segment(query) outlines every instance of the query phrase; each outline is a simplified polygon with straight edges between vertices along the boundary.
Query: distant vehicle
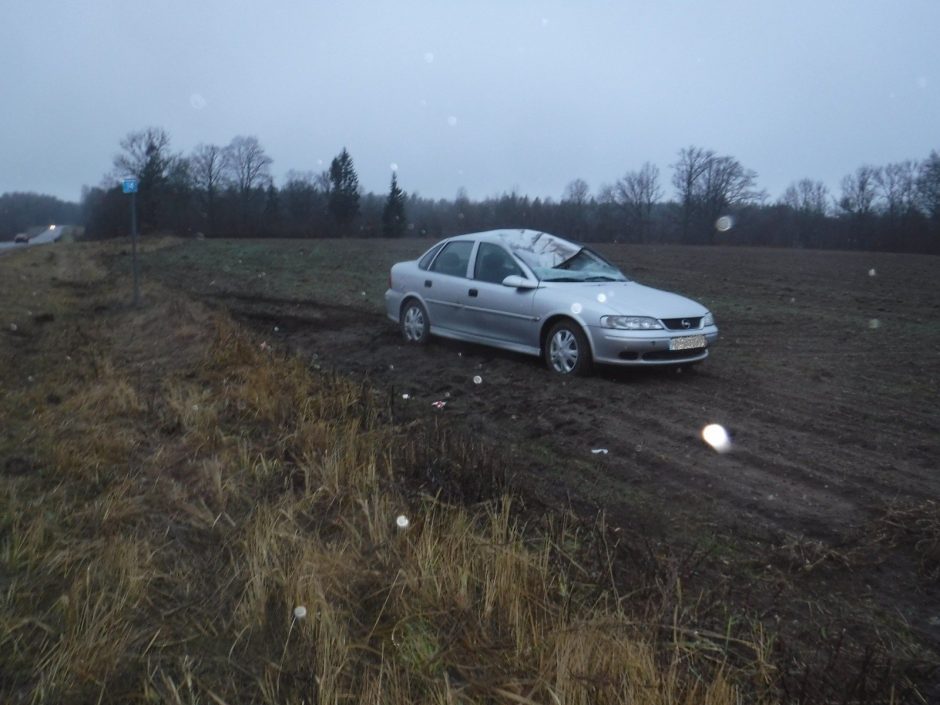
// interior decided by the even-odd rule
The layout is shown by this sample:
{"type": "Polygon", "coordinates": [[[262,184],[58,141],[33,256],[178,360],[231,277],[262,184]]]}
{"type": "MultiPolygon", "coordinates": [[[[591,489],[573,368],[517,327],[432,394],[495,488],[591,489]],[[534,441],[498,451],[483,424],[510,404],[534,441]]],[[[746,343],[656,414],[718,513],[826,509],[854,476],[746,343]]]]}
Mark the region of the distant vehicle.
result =
{"type": "Polygon", "coordinates": [[[713,314],[696,301],[634,282],[592,249],[547,233],[531,230],[497,230],[456,236],[437,243],[416,261],[396,263],[391,269],[385,297],[387,316],[399,324],[406,343],[425,344],[432,335],[486,345],[543,357],[550,370],[562,375],[587,375],[594,363],[616,365],[686,365],[704,360],[719,336],[713,314]]]}
{"type": "Polygon", "coordinates": [[[18,233],[14,238],[14,243],[29,243],[29,236],[25,233],[18,233]]]}

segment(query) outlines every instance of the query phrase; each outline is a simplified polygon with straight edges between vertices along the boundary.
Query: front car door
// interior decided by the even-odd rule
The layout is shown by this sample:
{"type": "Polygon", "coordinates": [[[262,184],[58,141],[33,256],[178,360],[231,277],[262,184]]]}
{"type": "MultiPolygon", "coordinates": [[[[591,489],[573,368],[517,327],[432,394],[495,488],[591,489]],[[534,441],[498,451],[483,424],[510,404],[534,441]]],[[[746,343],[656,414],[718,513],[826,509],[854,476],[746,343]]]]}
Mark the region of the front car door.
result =
{"type": "Polygon", "coordinates": [[[507,250],[495,243],[481,242],[477,248],[473,271],[473,277],[465,293],[465,318],[469,332],[478,337],[515,346],[538,347],[538,327],[533,315],[533,304],[536,290],[504,286],[502,282],[507,276],[516,275],[525,279],[526,275],[507,250]]]}

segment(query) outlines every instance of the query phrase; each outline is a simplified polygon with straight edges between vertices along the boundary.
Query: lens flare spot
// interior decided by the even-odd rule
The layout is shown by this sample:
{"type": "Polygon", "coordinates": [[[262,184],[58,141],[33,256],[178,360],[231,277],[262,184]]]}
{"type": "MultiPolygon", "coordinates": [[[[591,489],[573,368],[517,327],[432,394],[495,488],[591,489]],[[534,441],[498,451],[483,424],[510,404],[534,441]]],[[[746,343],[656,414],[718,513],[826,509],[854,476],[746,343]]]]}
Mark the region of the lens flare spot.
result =
{"type": "Polygon", "coordinates": [[[294,607],[293,613],[295,619],[300,620],[304,619],[307,615],[307,611],[306,606],[301,605],[294,607]]]}
{"type": "Polygon", "coordinates": [[[874,330],[880,328],[881,324],[879,320],[880,319],[871,319],[869,322],[869,328],[874,330]]]}
{"type": "Polygon", "coordinates": [[[393,162],[390,165],[390,167],[391,171],[396,172],[397,172],[399,168],[397,163],[393,162]]]}
{"type": "Polygon", "coordinates": [[[718,218],[715,224],[716,229],[721,232],[725,232],[731,230],[734,225],[734,218],[729,215],[725,215],[718,218]]]}
{"type": "Polygon", "coordinates": [[[871,268],[868,272],[868,275],[871,277],[875,277],[876,275],[876,270],[875,268],[871,268]]]}
{"type": "Polygon", "coordinates": [[[703,440],[719,453],[727,452],[731,447],[731,442],[728,433],[722,425],[718,424],[709,424],[703,428],[702,433],[703,440]]]}
{"type": "Polygon", "coordinates": [[[600,303],[605,303],[607,300],[607,295],[603,293],[599,293],[597,296],[597,301],[600,303]]]}
{"type": "Polygon", "coordinates": [[[473,382],[478,385],[482,383],[482,377],[478,375],[477,375],[473,377],[473,382]]]}
{"type": "Polygon", "coordinates": [[[435,57],[435,56],[433,52],[428,51],[424,55],[424,59],[425,63],[430,64],[434,63],[435,57]]]}
{"type": "Polygon", "coordinates": [[[203,110],[207,106],[207,102],[205,98],[199,93],[193,93],[190,97],[190,104],[194,110],[203,110]]]}
{"type": "Polygon", "coordinates": [[[456,116],[452,115],[447,118],[447,124],[452,127],[456,126],[458,122],[458,118],[456,116]]]}
{"type": "Polygon", "coordinates": [[[580,314],[583,309],[581,304],[576,302],[571,305],[571,312],[574,314],[580,314]]]}
{"type": "Polygon", "coordinates": [[[410,523],[409,519],[404,515],[399,515],[396,519],[396,524],[399,529],[406,529],[409,527],[410,523]]]}

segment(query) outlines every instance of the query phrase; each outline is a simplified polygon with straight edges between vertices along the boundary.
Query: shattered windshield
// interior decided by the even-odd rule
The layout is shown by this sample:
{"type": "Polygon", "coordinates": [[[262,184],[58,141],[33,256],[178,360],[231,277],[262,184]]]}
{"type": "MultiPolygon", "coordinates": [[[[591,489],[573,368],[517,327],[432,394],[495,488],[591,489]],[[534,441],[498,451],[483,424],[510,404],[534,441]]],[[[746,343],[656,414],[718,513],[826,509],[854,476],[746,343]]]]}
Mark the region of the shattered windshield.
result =
{"type": "Polygon", "coordinates": [[[518,258],[527,264],[541,281],[566,282],[578,282],[629,281],[626,276],[596,253],[579,245],[547,233],[530,230],[500,232],[499,236],[518,258]]]}

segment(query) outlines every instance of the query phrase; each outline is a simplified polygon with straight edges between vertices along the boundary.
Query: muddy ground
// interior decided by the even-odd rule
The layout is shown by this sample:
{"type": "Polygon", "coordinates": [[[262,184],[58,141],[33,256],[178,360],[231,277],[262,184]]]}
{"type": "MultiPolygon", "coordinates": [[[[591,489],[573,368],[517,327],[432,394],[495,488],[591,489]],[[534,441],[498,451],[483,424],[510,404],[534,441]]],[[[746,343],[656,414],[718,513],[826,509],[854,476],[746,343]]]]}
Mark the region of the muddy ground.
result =
{"type": "MultiPolygon", "coordinates": [[[[558,380],[535,358],[441,340],[419,349],[404,346],[395,324],[385,318],[374,292],[384,286],[386,261],[420,254],[428,242],[372,244],[388,256],[362,260],[350,290],[370,281],[368,301],[349,303],[354,295],[305,297],[302,290],[247,291],[235,280],[206,282],[189,270],[152,266],[151,271],[231,310],[270,340],[304,356],[311,364],[360,377],[387,391],[396,420],[435,414],[461,431],[490,441],[504,454],[508,483],[530,502],[549,507],[571,507],[584,516],[604,512],[610,525],[648,538],[676,553],[707,555],[700,570],[712,580],[730,582],[734,599],[796,640],[832,641],[834,631],[857,632],[862,641],[886,630],[915,646],[905,658],[934,660],[940,648],[940,532],[938,460],[940,453],[940,259],[920,256],[755,249],[602,245],[598,248],[633,278],[699,299],[715,312],[722,338],[703,365],[682,369],[600,369],[589,379],[558,380]],[[701,440],[701,429],[708,423],[722,423],[732,436],[733,450],[719,455],[701,440]]],[[[279,243],[279,253],[304,245],[279,243]]],[[[315,286],[322,272],[314,267],[309,274],[315,286]]]]}

